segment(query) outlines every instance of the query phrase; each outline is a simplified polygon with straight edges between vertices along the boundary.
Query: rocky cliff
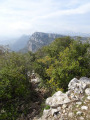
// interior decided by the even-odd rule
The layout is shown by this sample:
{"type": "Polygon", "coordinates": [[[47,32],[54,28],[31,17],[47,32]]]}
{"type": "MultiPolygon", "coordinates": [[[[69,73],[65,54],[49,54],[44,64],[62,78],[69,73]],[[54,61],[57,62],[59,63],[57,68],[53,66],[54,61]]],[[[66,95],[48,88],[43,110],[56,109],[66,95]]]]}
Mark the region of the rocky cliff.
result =
{"type": "MultiPolygon", "coordinates": [[[[51,42],[57,38],[64,37],[66,36],[64,35],[59,34],[47,33],[40,32],[36,32],[32,34],[28,42],[28,51],[36,52],[37,50],[43,46],[50,44],[51,42]]],[[[82,40],[80,41],[84,42],[90,38],[88,37],[83,37],[73,36],[70,38],[73,38],[75,40],[82,40]]]]}
{"type": "Polygon", "coordinates": [[[40,118],[34,118],[34,120],[90,120],[90,79],[85,77],[83,77],[78,80],[77,78],[72,79],[68,85],[68,91],[66,93],[62,93],[61,91],[56,92],[52,97],[47,98],[45,104],[50,107],[47,107],[50,109],[44,109],[43,114],[44,115],[40,118]]]}
{"type": "Polygon", "coordinates": [[[50,44],[53,40],[60,37],[64,37],[64,35],[57,34],[53,34],[38,32],[36,32],[31,35],[33,36],[31,36],[29,41],[28,42],[28,50],[34,52],[36,51],[43,46],[50,44]]]}

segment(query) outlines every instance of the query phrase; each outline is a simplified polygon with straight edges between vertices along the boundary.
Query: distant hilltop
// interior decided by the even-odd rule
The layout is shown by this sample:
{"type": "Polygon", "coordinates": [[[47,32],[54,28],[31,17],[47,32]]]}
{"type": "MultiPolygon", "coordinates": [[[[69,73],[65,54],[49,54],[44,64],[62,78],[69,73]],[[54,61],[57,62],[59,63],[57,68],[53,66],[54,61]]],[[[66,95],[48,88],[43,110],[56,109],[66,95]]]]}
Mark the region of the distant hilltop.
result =
{"type": "MultiPolygon", "coordinates": [[[[66,35],[59,34],[47,33],[40,32],[36,32],[32,34],[28,42],[28,46],[27,44],[28,48],[28,51],[36,52],[37,50],[43,46],[48,45],[49,44],[57,38],[61,37],[65,37],[66,35]]],[[[88,37],[82,37],[80,38],[83,42],[84,41],[88,40],[88,37]]],[[[76,40],[76,39],[80,37],[76,36],[72,36],[72,38],[76,40]]]]}
{"type": "Polygon", "coordinates": [[[33,36],[31,36],[29,41],[28,42],[28,51],[36,52],[34,51],[36,51],[43,46],[50,44],[51,42],[57,38],[62,37],[64,37],[64,35],[58,34],[46,33],[40,32],[36,32],[31,35],[33,36]]]}
{"type": "MultiPolygon", "coordinates": [[[[20,37],[15,39],[15,38],[10,39],[2,42],[2,38],[0,41],[0,45],[4,45],[5,46],[9,45],[10,50],[12,51],[21,52],[25,53],[29,51],[34,52],[35,52],[40,48],[43,46],[48,45],[57,38],[68,36],[67,34],[63,35],[65,34],[62,34],[48,33],[38,32],[36,32],[31,35],[23,35],[20,37]]],[[[90,39],[89,35],[88,37],[86,37],[82,34],[80,38],[77,33],[77,35],[72,34],[72,35],[68,35],[71,36],[71,38],[75,39],[73,40],[79,39],[84,42],[89,39],[90,39]]]]}

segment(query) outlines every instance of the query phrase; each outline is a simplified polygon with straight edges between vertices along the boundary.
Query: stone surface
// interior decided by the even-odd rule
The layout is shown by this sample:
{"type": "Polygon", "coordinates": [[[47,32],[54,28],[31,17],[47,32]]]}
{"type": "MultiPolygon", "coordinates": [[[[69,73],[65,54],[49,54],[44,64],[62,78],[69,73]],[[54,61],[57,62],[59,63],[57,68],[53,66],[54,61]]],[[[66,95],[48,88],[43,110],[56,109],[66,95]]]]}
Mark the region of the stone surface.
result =
{"type": "Polygon", "coordinates": [[[62,108],[61,107],[57,107],[57,110],[60,111],[61,111],[62,108]]]}
{"type": "Polygon", "coordinates": [[[38,77],[34,77],[36,78],[31,79],[31,82],[38,83],[40,82],[40,79],[38,77]]]}
{"type": "Polygon", "coordinates": [[[68,87],[68,91],[66,93],[62,93],[61,91],[56,92],[53,96],[46,99],[46,105],[50,105],[50,110],[46,111],[44,110],[42,119],[40,120],[73,120],[71,119],[76,120],[84,120],[84,116],[87,120],[88,119],[90,118],[89,116],[90,112],[89,113],[90,109],[90,102],[89,104],[90,96],[89,92],[90,88],[90,79],[85,77],[81,77],[79,81],[77,78],[72,79],[69,83],[68,87]],[[87,97],[86,98],[86,93],[89,96],[87,97]],[[82,105],[83,102],[83,107],[82,105]],[[87,119],[86,117],[87,115],[87,119]]]}
{"type": "Polygon", "coordinates": [[[37,50],[43,46],[50,44],[51,42],[55,40],[55,38],[64,37],[63,35],[57,34],[53,34],[40,32],[36,32],[32,34],[28,42],[28,51],[36,52],[37,50]]]}
{"type": "Polygon", "coordinates": [[[62,105],[62,109],[64,109],[68,106],[65,104],[64,104],[62,105]]]}
{"type": "Polygon", "coordinates": [[[88,110],[88,107],[86,106],[82,106],[81,109],[84,110],[88,110]]]}
{"type": "Polygon", "coordinates": [[[56,92],[53,96],[46,99],[46,105],[50,105],[51,107],[54,106],[58,106],[59,104],[63,104],[71,102],[70,101],[70,100],[67,95],[67,94],[61,92],[61,91],[57,91],[59,92],[56,92]]]}
{"type": "Polygon", "coordinates": [[[82,117],[80,117],[79,120],[84,120],[84,118],[82,117]]]}
{"type": "Polygon", "coordinates": [[[81,105],[83,103],[81,102],[76,102],[77,105],[81,105]]]}
{"type": "Polygon", "coordinates": [[[54,97],[61,96],[59,95],[64,94],[60,91],[56,92],[53,96],[54,97]]]}
{"type": "Polygon", "coordinates": [[[74,115],[71,111],[68,115],[68,117],[72,118],[74,115]]]}
{"type": "Polygon", "coordinates": [[[90,78],[84,77],[82,77],[78,80],[85,83],[86,84],[90,84],[90,78]]]}
{"type": "Polygon", "coordinates": [[[51,112],[52,116],[53,115],[59,111],[56,109],[52,109],[51,112]]]}
{"type": "Polygon", "coordinates": [[[90,88],[87,88],[85,91],[86,95],[88,95],[89,97],[90,93],[90,88]]]}
{"type": "Polygon", "coordinates": [[[83,112],[79,111],[75,114],[80,115],[82,115],[82,113],[83,112]]]}
{"type": "Polygon", "coordinates": [[[88,96],[87,99],[90,100],[90,96],[88,96]]]}
{"type": "Polygon", "coordinates": [[[50,112],[50,108],[49,110],[44,109],[43,114],[48,114],[50,112]]]}

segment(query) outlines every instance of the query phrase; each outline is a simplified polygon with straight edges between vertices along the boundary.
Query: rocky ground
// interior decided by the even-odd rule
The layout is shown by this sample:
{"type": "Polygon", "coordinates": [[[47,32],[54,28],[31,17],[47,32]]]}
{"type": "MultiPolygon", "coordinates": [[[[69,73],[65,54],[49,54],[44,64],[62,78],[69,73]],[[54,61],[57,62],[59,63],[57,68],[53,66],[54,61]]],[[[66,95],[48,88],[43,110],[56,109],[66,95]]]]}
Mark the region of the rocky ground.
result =
{"type": "Polygon", "coordinates": [[[85,77],[80,78],[79,80],[75,78],[71,80],[68,86],[68,91],[66,93],[62,93],[61,91],[56,92],[52,97],[47,98],[45,104],[46,104],[48,109],[44,109],[43,114],[41,118],[36,117],[35,116],[33,120],[90,120],[90,79],[85,77]]]}

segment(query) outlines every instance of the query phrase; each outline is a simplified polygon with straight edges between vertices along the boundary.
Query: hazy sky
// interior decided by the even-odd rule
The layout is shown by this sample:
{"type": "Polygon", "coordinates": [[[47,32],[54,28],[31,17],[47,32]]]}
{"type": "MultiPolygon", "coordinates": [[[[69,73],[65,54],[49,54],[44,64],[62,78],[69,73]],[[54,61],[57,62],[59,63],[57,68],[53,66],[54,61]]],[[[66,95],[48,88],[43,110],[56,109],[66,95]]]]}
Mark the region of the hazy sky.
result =
{"type": "Polygon", "coordinates": [[[70,31],[77,32],[90,33],[90,0],[0,0],[0,36],[17,36],[23,34],[32,34],[32,33],[37,31],[48,32],[60,33],[62,31],[70,31]]]}

